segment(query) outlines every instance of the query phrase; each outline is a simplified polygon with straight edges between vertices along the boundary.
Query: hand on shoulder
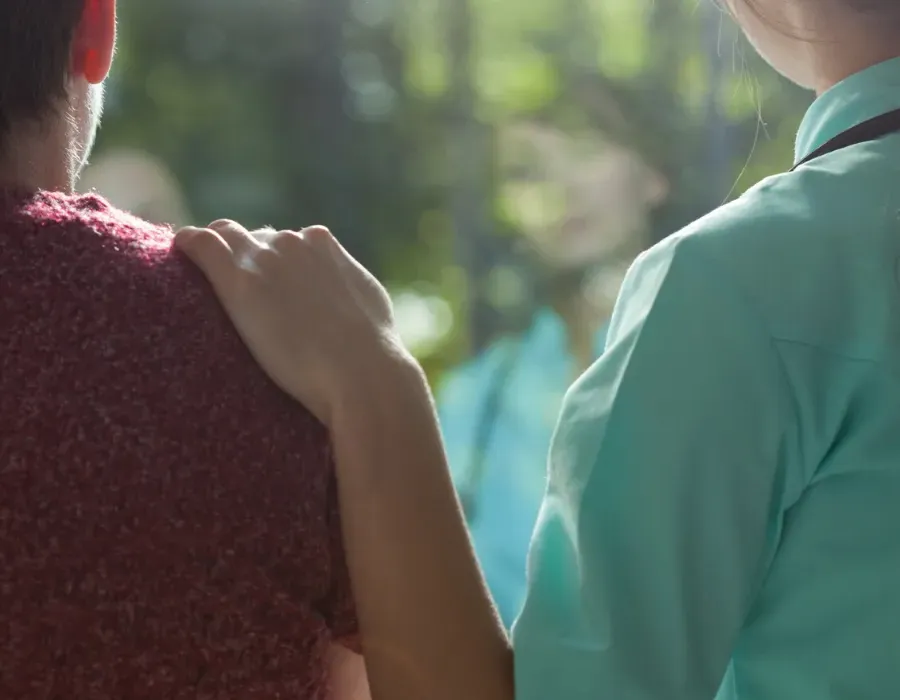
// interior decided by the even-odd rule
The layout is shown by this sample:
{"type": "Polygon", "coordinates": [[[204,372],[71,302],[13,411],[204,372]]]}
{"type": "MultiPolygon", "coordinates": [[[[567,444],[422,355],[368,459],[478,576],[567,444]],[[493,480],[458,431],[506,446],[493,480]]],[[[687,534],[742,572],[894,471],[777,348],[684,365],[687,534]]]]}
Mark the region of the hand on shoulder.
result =
{"type": "Polygon", "coordinates": [[[316,226],[297,231],[261,230],[250,232],[235,221],[219,220],[204,228],[186,228],[177,232],[174,243],[203,271],[237,330],[261,366],[282,389],[302,403],[330,428],[345,405],[356,404],[371,395],[399,392],[421,380],[421,370],[403,346],[395,327],[391,302],[385,288],[341,246],[327,228],[316,226]]]}

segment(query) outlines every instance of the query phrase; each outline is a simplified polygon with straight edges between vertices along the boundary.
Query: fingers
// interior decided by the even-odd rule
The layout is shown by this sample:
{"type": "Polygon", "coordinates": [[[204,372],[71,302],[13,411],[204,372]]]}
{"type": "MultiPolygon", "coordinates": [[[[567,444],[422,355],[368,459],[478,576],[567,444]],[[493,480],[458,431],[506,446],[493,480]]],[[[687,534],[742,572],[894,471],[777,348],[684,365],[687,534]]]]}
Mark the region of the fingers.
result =
{"type": "Polygon", "coordinates": [[[237,292],[236,280],[241,261],[250,257],[248,249],[256,245],[252,240],[248,242],[249,236],[243,228],[233,222],[216,222],[208,228],[186,227],[175,233],[175,247],[185,253],[188,257],[201,271],[208,280],[220,301],[228,307],[237,292]]]}
{"type": "Polygon", "coordinates": [[[337,240],[326,226],[316,225],[302,229],[300,233],[301,237],[308,241],[313,245],[333,245],[337,244],[337,240]]]}
{"type": "Polygon", "coordinates": [[[340,263],[352,260],[336,240],[328,229],[322,226],[307,227],[300,231],[278,231],[268,228],[250,232],[240,224],[231,220],[224,219],[212,222],[207,228],[186,227],[176,233],[175,246],[184,252],[202,271],[213,286],[219,298],[225,300],[236,283],[238,272],[242,270],[258,273],[264,268],[283,268],[286,261],[292,269],[312,255],[322,262],[321,255],[325,254],[327,258],[335,259],[340,263]],[[275,258],[282,258],[282,262],[275,262],[275,258]]]}
{"type": "Polygon", "coordinates": [[[319,263],[339,258],[340,248],[336,240],[327,228],[320,226],[313,226],[297,231],[288,230],[263,232],[258,235],[253,233],[264,245],[286,259],[300,263],[304,260],[316,259],[319,263]]]}
{"type": "Polygon", "coordinates": [[[235,221],[226,219],[221,219],[211,223],[208,228],[216,232],[229,246],[235,255],[239,255],[251,252],[261,245],[247,229],[235,221]]]}
{"type": "Polygon", "coordinates": [[[322,226],[304,227],[298,231],[286,230],[262,229],[251,234],[259,241],[277,250],[285,252],[298,251],[305,248],[314,250],[323,249],[336,241],[328,229],[322,226]]]}
{"type": "Polygon", "coordinates": [[[211,229],[202,229],[194,227],[186,227],[176,232],[174,242],[176,247],[187,255],[201,270],[211,282],[224,276],[233,266],[233,254],[227,242],[215,231],[211,229]]]}
{"type": "Polygon", "coordinates": [[[358,263],[342,245],[326,226],[317,225],[309,227],[303,229],[299,234],[309,245],[312,249],[320,251],[328,255],[331,259],[336,260],[339,266],[343,267],[347,265],[354,267],[361,267],[358,263]]]}

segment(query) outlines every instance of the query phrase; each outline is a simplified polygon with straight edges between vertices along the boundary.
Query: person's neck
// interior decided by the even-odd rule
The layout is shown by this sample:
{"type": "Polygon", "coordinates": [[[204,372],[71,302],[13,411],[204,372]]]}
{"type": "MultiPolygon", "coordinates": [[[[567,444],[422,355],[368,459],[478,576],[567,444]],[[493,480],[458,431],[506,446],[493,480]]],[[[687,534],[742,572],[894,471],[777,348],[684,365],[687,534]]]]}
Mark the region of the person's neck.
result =
{"type": "Polygon", "coordinates": [[[809,32],[811,37],[817,37],[806,42],[807,55],[816,76],[816,82],[812,87],[818,96],[845,79],[870,67],[900,56],[900,31],[896,22],[883,22],[879,25],[876,21],[846,21],[838,22],[829,17],[820,17],[815,20],[809,32]]]}
{"type": "Polygon", "coordinates": [[[561,319],[565,328],[569,349],[576,362],[576,373],[580,375],[593,362],[595,354],[596,335],[605,319],[606,311],[588,299],[585,293],[583,279],[576,285],[573,279],[564,278],[550,293],[550,306],[561,319]]]}
{"type": "Polygon", "coordinates": [[[850,55],[839,61],[827,58],[822,59],[826,69],[819,73],[821,78],[815,88],[816,94],[820,95],[847,78],[870,67],[894,58],[900,57],[900,47],[896,46],[879,53],[867,52],[850,55]]]}
{"type": "Polygon", "coordinates": [[[0,158],[0,186],[35,190],[56,191],[70,193],[74,190],[74,182],[73,171],[65,126],[61,125],[23,126],[14,126],[4,137],[4,144],[0,158]]]}

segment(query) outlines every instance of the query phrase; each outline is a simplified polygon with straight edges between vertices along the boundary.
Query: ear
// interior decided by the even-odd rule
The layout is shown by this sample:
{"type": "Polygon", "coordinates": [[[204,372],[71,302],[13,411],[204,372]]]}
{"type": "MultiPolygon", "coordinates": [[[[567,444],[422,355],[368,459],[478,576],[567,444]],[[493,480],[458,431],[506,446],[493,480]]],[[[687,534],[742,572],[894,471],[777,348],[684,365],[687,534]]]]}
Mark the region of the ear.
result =
{"type": "Polygon", "coordinates": [[[91,84],[98,84],[104,81],[109,73],[115,49],[116,21],[116,0],[85,0],[81,18],[73,38],[71,58],[72,74],[82,76],[91,84]]]}

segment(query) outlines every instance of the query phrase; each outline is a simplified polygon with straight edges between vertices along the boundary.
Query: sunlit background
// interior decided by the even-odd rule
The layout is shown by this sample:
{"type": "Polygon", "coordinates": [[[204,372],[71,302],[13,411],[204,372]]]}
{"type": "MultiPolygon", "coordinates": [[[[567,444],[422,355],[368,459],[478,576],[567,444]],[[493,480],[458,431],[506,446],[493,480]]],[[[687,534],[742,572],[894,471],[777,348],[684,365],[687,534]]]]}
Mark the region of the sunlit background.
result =
{"type": "Polygon", "coordinates": [[[507,621],[514,615],[524,574],[524,550],[543,487],[545,455],[565,386],[601,352],[603,330],[624,271],[637,253],[767,175],[790,166],[793,135],[810,96],[787,86],[757,60],[712,0],[122,0],[119,50],[98,149],[81,185],[146,218],[176,225],[230,217],[247,224],[291,228],[324,222],[391,290],[404,339],[424,364],[435,387],[452,465],[489,581],[507,621]]]}

